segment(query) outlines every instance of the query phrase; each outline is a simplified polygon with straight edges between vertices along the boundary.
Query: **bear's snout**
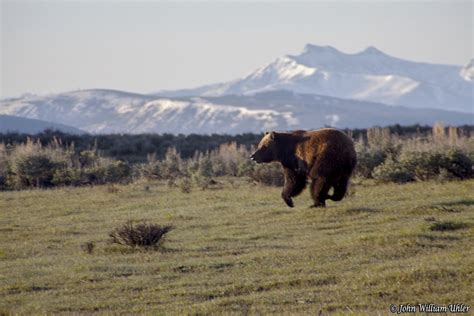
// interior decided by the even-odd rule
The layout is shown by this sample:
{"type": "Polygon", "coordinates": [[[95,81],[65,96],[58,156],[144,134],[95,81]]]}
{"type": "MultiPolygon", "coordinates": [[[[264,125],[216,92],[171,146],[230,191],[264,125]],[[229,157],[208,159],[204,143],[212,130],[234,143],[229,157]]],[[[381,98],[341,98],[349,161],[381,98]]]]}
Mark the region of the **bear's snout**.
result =
{"type": "Polygon", "coordinates": [[[262,156],[260,152],[256,151],[250,156],[250,160],[255,162],[257,163],[261,163],[262,161],[262,156]]]}

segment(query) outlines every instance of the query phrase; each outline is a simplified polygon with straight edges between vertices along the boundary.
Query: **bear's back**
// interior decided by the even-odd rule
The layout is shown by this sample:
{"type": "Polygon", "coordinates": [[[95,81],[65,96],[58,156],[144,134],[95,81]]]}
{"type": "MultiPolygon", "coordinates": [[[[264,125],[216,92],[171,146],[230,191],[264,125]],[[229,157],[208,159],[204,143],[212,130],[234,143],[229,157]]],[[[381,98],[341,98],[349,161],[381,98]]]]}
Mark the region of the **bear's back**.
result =
{"type": "Polygon", "coordinates": [[[336,169],[342,169],[344,173],[350,173],[355,168],[356,160],[356,154],[353,142],[351,138],[341,131],[331,128],[324,128],[322,129],[303,132],[297,130],[295,136],[301,137],[302,141],[298,145],[296,149],[296,156],[306,162],[310,168],[315,164],[321,171],[332,173],[336,169]]]}

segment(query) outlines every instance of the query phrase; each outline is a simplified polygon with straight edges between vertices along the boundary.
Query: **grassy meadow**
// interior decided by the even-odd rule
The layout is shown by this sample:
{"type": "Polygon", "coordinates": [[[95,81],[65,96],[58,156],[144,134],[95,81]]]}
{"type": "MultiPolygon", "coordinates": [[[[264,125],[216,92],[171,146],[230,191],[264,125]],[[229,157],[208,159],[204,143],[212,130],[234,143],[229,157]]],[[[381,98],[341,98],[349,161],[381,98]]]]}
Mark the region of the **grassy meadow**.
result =
{"type": "Polygon", "coordinates": [[[0,192],[0,314],[177,314],[351,314],[389,314],[389,305],[427,303],[441,304],[462,303],[474,306],[474,180],[441,182],[416,182],[405,184],[375,184],[373,180],[355,181],[349,196],[340,203],[329,201],[326,209],[308,208],[311,203],[308,190],[295,200],[296,208],[288,209],[280,198],[280,188],[250,184],[243,178],[217,178],[218,185],[205,190],[193,186],[191,193],[182,193],[178,187],[168,187],[165,182],[146,182],[121,185],[0,192]],[[109,232],[128,220],[141,221],[174,226],[159,250],[134,249],[109,242],[109,232]],[[91,254],[82,248],[91,241],[95,246],[91,254]]]}

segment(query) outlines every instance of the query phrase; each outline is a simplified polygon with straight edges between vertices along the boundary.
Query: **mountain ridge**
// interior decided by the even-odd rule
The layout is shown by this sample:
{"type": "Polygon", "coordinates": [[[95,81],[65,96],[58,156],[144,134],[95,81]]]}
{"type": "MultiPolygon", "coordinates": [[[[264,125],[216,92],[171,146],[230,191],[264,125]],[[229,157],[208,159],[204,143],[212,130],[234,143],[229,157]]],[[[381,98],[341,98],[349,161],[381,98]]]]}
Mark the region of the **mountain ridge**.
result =
{"type": "Polygon", "coordinates": [[[271,90],[289,90],[301,93],[309,93],[349,99],[354,99],[396,105],[402,105],[414,108],[433,108],[468,112],[472,112],[474,82],[469,79],[473,72],[468,66],[449,65],[410,61],[391,56],[374,47],[370,46],[361,52],[350,54],[342,52],[331,46],[320,46],[308,43],[300,55],[285,55],[239,79],[194,88],[170,91],[159,91],[156,95],[173,97],[194,95],[205,96],[216,96],[230,94],[241,94],[246,95],[271,90]]]}
{"type": "Polygon", "coordinates": [[[179,133],[188,134],[195,133],[204,134],[221,133],[234,134],[272,130],[314,129],[330,125],[336,127],[367,127],[375,125],[408,124],[431,124],[440,120],[453,125],[469,124],[472,120],[472,115],[467,117],[465,113],[432,109],[414,109],[377,103],[298,93],[282,90],[261,92],[254,95],[229,95],[217,97],[189,97],[167,98],[104,89],[99,90],[83,90],[41,97],[40,96],[18,99],[14,102],[0,101],[0,114],[14,115],[56,122],[76,127],[91,133],[179,133]]]}
{"type": "Polygon", "coordinates": [[[92,133],[203,133],[221,133],[236,134],[246,132],[260,132],[272,129],[288,130],[295,129],[311,129],[327,126],[357,128],[398,124],[432,124],[439,120],[451,125],[473,124],[474,82],[474,60],[463,66],[441,65],[408,61],[390,56],[372,46],[353,54],[342,53],[333,47],[308,44],[301,54],[282,56],[241,78],[226,82],[202,86],[195,88],[148,94],[143,94],[110,89],[97,89],[79,90],[42,96],[32,95],[0,100],[0,114],[48,121],[71,126],[92,133]]]}

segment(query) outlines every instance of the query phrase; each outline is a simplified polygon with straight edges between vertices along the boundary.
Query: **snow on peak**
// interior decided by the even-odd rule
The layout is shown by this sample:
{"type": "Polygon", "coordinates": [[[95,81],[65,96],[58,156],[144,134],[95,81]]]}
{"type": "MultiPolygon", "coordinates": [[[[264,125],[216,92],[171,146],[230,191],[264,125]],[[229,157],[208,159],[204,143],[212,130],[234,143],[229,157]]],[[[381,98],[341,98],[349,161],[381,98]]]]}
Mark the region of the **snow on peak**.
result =
{"type": "Polygon", "coordinates": [[[466,67],[415,62],[392,57],[373,46],[368,47],[360,52],[352,54],[342,52],[331,46],[320,46],[308,43],[300,55],[287,55],[277,59],[268,65],[257,70],[244,78],[228,82],[186,91],[188,96],[194,91],[200,96],[247,95],[266,91],[287,90],[299,93],[304,93],[384,103],[394,105],[404,105],[419,108],[427,107],[450,110],[465,111],[471,111],[472,98],[473,70],[472,65],[466,67]]]}
{"type": "Polygon", "coordinates": [[[260,69],[249,76],[254,79],[267,77],[268,79],[277,80],[284,80],[284,81],[302,77],[309,76],[315,73],[316,69],[299,64],[293,59],[288,56],[284,56],[277,59],[272,63],[263,68],[260,69]]]}
{"type": "Polygon", "coordinates": [[[52,96],[33,99],[5,100],[0,101],[0,114],[16,115],[24,117],[64,123],[94,133],[165,133],[221,133],[239,133],[260,131],[279,128],[290,129],[297,127],[298,119],[290,112],[264,108],[256,109],[250,109],[243,106],[234,106],[211,102],[200,97],[180,100],[137,95],[133,98],[126,93],[118,93],[114,91],[85,90],[80,92],[75,91],[52,96]]]}
{"type": "Polygon", "coordinates": [[[129,124],[130,132],[135,133],[139,133],[152,131],[157,132],[190,133],[221,133],[224,131],[228,133],[238,133],[276,128],[283,126],[288,127],[294,124],[297,120],[291,113],[281,112],[268,109],[250,109],[243,107],[218,104],[213,103],[201,98],[193,98],[186,101],[180,101],[169,99],[159,99],[148,102],[138,111],[129,118],[129,124]]]}
{"type": "Polygon", "coordinates": [[[466,66],[461,69],[460,73],[461,77],[468,81],[473,82],[474,80],[474,58],[470,60],[470,61],[466,66]]]}

